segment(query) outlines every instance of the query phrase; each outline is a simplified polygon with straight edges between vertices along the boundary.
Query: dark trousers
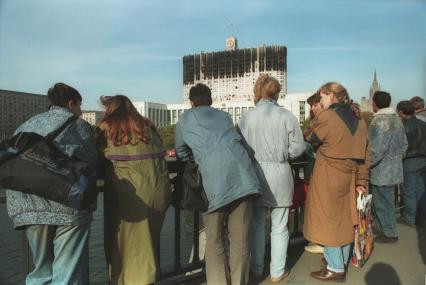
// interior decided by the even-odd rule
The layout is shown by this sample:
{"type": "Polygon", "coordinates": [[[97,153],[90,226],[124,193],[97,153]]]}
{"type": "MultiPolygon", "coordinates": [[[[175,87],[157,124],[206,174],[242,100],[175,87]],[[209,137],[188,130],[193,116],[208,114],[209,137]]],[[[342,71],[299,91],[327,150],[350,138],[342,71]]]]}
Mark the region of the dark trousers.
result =
{"type": "Polygon", "coordinates": [[[203,216],[206,235],[206,252],[205,256],[207,281],[208,285],[224,285],[228,284],[237,285],[244,285],[248,283],[249,275],[249,241],[248,234],[252,211],[252,202],[251,198],[242,198],[227,205],[212,213],[207,214],[203,216]],[[229,247],[229,260],[226,253],[226,233],[228,233],[229,247]]]}

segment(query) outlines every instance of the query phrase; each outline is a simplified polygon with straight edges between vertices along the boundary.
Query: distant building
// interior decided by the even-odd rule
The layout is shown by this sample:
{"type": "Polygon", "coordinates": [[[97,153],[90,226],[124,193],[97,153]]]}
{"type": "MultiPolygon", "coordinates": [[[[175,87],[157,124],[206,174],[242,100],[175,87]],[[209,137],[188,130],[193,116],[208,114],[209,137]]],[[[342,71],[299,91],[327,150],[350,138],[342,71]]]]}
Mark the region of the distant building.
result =
{"type": "Polygon", "coordinates": [[[170,116],[169,112],[167,108],[167,104],[148,102],[140,101],[142,102],[133,102],[134,105],[140,114],[148,118],[155,123],[157,127],[162,127],[170,125],[170,116]]]}
{"type": "Polygon", "coordinates": [[[266,73],[276,78],[282,86],[282,90],[279,94],[279,99],[283,99],[287,91],[287,48],[284,46],[268,46],[264,45],[259,47],[238,49],[237,44],[237,39],[234,37],[229,37],[226,42],[226,48],[224,51],[210,52],[203,52],[193,55],[187,55],[183,57],[183,92],[184,102],[189,102],[189,91],[191,87],[198,83],[203,83],[211,88],[213,102],[247,101],[251,101],[253,97],[253,88],[256,80],[261,73],[266,73]]]}
{"type": "MultiPolygon", "coordinates": [[[[179,104],[165,104],[146,102],[133,102],[133,103],[141,114],[147,117],[155,123],[159,127],[176,124],[185,111],[191,108],[190,102],[179,104]],[[167,123],[163,122],[165,118],[167,118],[167,123]],[[156,115],[158,114],[163,114],[160,116],[156,115]],[[167,114],[164,113],[166,110],[167,114]]],[[[292,94],[290,93],[283,99],[278,99],[278,104],[284,107],[293,113],[301,123],[309,117],[309,106],[306,102],[307,99],[312,93],[296,93],[292,94]]],[[[253,100],[248,101],[229,101],[215,102],[211,105],[213,107],[229,113],[234,123],[237,124],[240,118],[247,112],[255,107],[253,100]]]]}
{"type": "Polygon", "coordinates": [[[20,125],[34,115],[47,111],[48,107],[48,103],[47,96],[42,95],[6,90],[0,90],[0,140],[3,140],[11,136],[20,125]]]}
{"type": "Polygon", "coordinates": [[[86,111],[82,111],[82,113],[81,118],[89,123],[89,124],[97,126],[103,118],[104,116],[104,112],[102,111],[98,111],[94,110],[92,111],[88,110],[84,110],[86,111]]]}
{"type": "Polygon", "coordinates": [[[366,111],[373,112],[372,105],[372,100],[373,96],[376,91],[381,91],[381,87],[378,82],[377,77],[376,71],[375,70],[373,81],[370,87],[368,100],[366,97],[361,97],[361,103],[360,107],[362,112],[366,111]]]}
{"type": "Polygon", "coordinates": [[[163,104],[147,102],[133,102],[139,112],[150,119],[159,127],[166,125],[176,124],[184,112],[191,108],[189,100],[189,89],[197,83],[203,83],[211,88],[213,102],[212,107],[216,108],[229,113],[235,125],[244,114],[255,106],[253,100],[254,96],[253,89],[255,83],[260,74],[266,73],[276,78],[282,87],[278,100],[278,104],[290,110],[298,119],[302,123],[309,115],[309,106],[305,103],[310,93],[287,94],[287,49],[283,46],[263,46],[252,48],[239,49],[237,45],[237,39],[231,36],[227,38],[224,51],[210,52],[184,56],[183,61],[183,104],[163,104]]]}

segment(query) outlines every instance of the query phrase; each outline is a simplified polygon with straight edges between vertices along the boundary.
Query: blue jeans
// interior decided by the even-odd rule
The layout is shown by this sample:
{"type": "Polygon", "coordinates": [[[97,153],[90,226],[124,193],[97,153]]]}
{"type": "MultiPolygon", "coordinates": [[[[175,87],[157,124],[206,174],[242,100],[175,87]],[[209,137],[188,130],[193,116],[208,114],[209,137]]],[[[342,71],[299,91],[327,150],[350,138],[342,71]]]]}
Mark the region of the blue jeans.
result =
{"type": "Polygon", "coordinates": [[[408,223],[413,224],[416,222],[416,217],[417,209],[422,203],[422,198],[425,192],[425,179],[424,174],[426,167],[426,158],[409,158],[404,160],[403,164],[404,170],[404,182],[401,188],[401,195],[403,199],[404,205],[403,211],[402,215],[408,223]]]}
{"type": "MultiPolygon", "coordinates": [[[[270,273],[271,277],[280,277],[284,273],[287,255],[287,249],[289,241],[288,222],[289,208],[280,207],[280,208],[271,208],[271,252],[270,273]]],[[[250,265],[251,271],[258,275],[262,274],[264,267],[265,245],[265,232],[266,216],[269,209],[265,207],[253,207],[252,221],[250,227],[250,242],[251,256],[250,265]]]]}
{"type": "Polygon", "coordinates": [[[58,285],[84,285],[88,268],[88,245],[90,228],[90,224],[86,225],[78,226],[35,225],[28,226],[25,230],[33,256],[34,270],[27,275],[26,280],[26,285],[32,285],[53,284],[58,285]]]}
{"type": "Polygon", "coordinates": [[[345,268],[349,258],[350,249],[352,244],[348,244],[341,247],[334,247],[324,246],[324,256],[327,262],[327,269],[331,271],[340,273],[345,272],[345,268]]]}
{"type": "Polygon", "coordinates": [[[396,219],[394,197],[394,185],[386,186],[371,185],[372,194],[373,196],[372,200],[373,206],[373,218],[375,226],[387,237],[397,237],[396,226],[396,219]]]}

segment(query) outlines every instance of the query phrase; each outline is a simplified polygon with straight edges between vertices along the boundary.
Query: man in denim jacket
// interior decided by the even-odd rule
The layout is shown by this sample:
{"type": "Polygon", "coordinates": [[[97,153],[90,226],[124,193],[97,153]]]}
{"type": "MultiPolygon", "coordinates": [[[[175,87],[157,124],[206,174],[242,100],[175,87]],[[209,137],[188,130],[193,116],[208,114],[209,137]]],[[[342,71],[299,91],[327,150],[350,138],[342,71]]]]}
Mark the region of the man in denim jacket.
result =
{"type": "MultiPolygon", "coordinates": [[[[16,191],[7,190],[7,204],[8,214],[12,219],[16,230],[25,230],[32,253],[34,264],[34,269],[27,277],[25,283],[29,285],[36,284],[85,284],[85,278],[88,266],[88,246],[90,225],[93,213],[89,210],[77,210],[55,202],[37,196],[16,191]]],[[[15,133],[22,132],[34,132],[44,136],[61,126],[69,118],[74,115],[78,117],[81,113],[80,107],[82,99],[78,91],[73,88],[62,83],[57,83],[49,90],[47,95],[50,107],[48,111],[34,116],[20,126],[15,133]]],[[[55,145],[68,156],[95,164],[97,159],[97,152],[92,139],[91,127],[83,119],[77,119],[68,126],[54,140],[55,145]]]]}
{"type": "Polygon", "coordinates": [[[377,91],[373,97],[373,109],[375,113],[368,131],[368,136],[371,149],[370,183],[373,196],[374,224],[381,233],[376,239],[377,242],[397,242],[398,238],[396,230],[396,222],[394,192],[395,185],[403,183],[403,167],[402,160],[408,145],[403,125],[401,120],[395,111],[390,107],[391,97],[389,93],[381,91],[377,91]]]}

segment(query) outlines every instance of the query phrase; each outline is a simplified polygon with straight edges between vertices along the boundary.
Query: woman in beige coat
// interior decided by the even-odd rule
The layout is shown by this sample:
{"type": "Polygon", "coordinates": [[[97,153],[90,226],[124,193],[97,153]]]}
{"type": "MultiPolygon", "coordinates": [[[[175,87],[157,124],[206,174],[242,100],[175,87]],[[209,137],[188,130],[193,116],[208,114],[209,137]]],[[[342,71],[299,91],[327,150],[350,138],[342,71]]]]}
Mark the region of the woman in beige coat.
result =
{"type": "Polygon", "coordinates": [[[324,255],[327,265],[324,269],[310,273],[312,277],[323,280],[345,280],[345,269],[348,261],[351,244],[354,240],[354,227],[357,223],[356,204],[356,191],[363,192],[368,178],[367,155],[367,128],[365,122],[359,118],[351,107],[351,102],[345,88],[338,83],[331,82],[322,86],[319,90],[323,110],[316,113],[310,128],[304,135],[308,142],[318,146],[317,155],[306,203],[304,231],[305,238],[312,242],[324,245],[324,255]]]}

